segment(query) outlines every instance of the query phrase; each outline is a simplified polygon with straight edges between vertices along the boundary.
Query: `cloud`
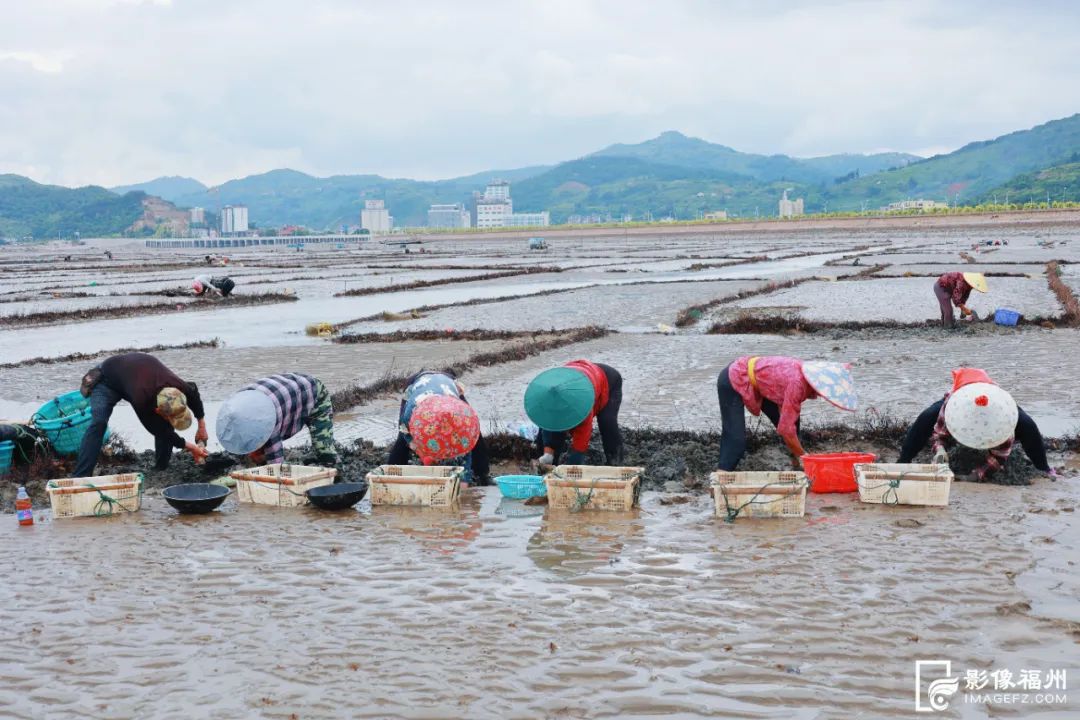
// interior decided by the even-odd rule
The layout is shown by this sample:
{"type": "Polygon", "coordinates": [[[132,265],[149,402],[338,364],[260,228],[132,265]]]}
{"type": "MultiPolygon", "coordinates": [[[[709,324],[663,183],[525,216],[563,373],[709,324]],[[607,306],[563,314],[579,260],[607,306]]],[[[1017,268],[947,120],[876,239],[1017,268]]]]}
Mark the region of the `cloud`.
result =
{"type": "Polygon", "coordinates": [[[1073,51],[1080,12],[1069,2],[1029,5],[992,2],[741,2],[614,0],[352,2],[348,0],[54,0],[45,14],[34,3],[0,0],[0,170],[65,184],[121,184],[165,174],[188,174],[211,184],[284,165],[315,174],[362,173],[431,178],[574,158],[613,142],[635,142],[671,128],[747,151],[808,156],[847,151],[947,149],[1070,114],[1080,109],[1080,55],[1073,51]]]}

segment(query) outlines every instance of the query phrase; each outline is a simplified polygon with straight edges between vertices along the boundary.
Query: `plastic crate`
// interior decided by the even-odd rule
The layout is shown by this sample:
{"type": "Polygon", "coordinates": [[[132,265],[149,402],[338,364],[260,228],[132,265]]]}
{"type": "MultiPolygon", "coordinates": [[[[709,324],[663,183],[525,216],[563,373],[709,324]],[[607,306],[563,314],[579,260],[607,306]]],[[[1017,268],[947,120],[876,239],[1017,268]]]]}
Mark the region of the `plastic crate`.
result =
{"type": "MultiPolygon", "coordinates": [[[[53,448],[59,455],[75,455],[78,451],[92,418],[92,413],[88,399],[83,397],[79,391],[74,391],[56,397],[42,405],[34,414],[31,421],[34,426],[44,432],[53,448]]],[[[108,429],[103,440],[107,440],[109,436],[108,429]]]]}
{"type": "Polygon", "coordinates": [[[11,441],[2,441],[0,444],[0,475],[3,475],[9,472],[11,467],[14,448],[14,443],[11,441]]]}
{"type": "Polygon", "coordinates": [[[999,308],[995,311],[994,318],[995,324],[1006,326],[1016,326],[1021,318],[1021,314],[1017,311],[1007,308],[999,308]]]}
{"type": "Polygon", "coordinates": [[[459,501],[464,467],[458,466],[424,466],[380,465],[366,475],[370,487],[369,496],[372,505],[413,505],[437,507],[445,507],[459,501]]]}
{"type": "Polygon", "coordinates": [[[91,477],[50,480],[46,486],[54,518],[93,517],[107,516],[119,513],[138,511],[141,507],[143,484],[143,475],[138,473],[121,474],[91,477]]]}
{"type": "Polygon", "coordinates": [[[901,464],[869,463],[856,465],[855,469],[859,490],[860,501],[867,503],[901,505],[948,506],[951,486],[954,476],[948,464],[901,464]]]}
{"type": "Polygon", "coordinates": [[[237,481],[237,498],[239,502],[282,507],[294,507],[308,504],[306,491],[316,487],[332,484],[337,474],[337,469],[290,464],[272,464],[244,470],[231,472],[229,476],[237,481]]]}
{"type": "Polygon", "coordinates": [[[855,477],[854,466],[859,463],[871,463],[877,460],[877,455],[870,453],[849,452],[847,453],[813,454],[803,455],[802,460],[804,471],[810,482],[809,491],[816,493],[855,493],[858,488],[855,477]]]}
{"type": "Polygon", "coordinates": [[[494,479],[503,497],[514,499],[527,499],[535,497],[544,497],[547,493],[546,485],[542,476],[534,475],[506,475],[499,476],[494,479]]]}
{"type": "Polygon", "coordinates": [[[631,510],[637,503],[640,490],[640,477],[645,468],[640,467],[618,467],[575,465],[559,465],[545,476],[549,507],[558,509],[583,510],[607,510],[624,511],[631,510]]]}
{"type": "Polygon", "coordinates": [[[802,471],[748,471],[736,472],[716,471],[710,475],[716,515],[730,522],[739,517],[762,518],[785,518],[802,517],[805,513],[805,501],[808,483],[806,476],[802,471]]]}

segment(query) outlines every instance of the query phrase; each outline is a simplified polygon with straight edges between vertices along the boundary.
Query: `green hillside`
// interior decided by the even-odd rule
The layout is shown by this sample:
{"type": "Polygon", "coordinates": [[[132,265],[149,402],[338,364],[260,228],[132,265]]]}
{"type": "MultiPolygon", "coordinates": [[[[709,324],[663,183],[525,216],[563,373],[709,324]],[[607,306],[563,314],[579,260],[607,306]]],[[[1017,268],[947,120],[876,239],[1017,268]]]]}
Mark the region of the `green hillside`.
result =
{"type": "Polygon", "coordinates": [[[211,210],[229,204],[248,205],[250,221],[261,227],[297,224],[319,229],[358,224],[365,199],[383,199],[398,225],[417,226],[426,225],[429,205],[436,203],[467,202],[473,191],[482,190],[487,181],[497,177],[514,182],[547,171],[548,165],[508,170],[495,170],[441,181],[420,181],[386,178],[375,175],[343,175],[320,178],[290,169],[282,169],[227,182],[216,188],[177,196],[174,202],[181,207],[201,206],[211,210]]]}
{"type": "Polygon", "coordinates": [[[831,210],[859,210],[864,200],[868,207],[876,207],[907,198],[919,198],[971,204],[1018,175],[1061,164],[1080,151],[1080,113],[1070,117],[1049,122],[1028,130],[1014,132],[992,140],[971,143],[954,152],[915,162],[902,168],[852,180],[832,186],[822,186],[808,194],[812,204],[808,209],[817,209],[827,201],[831,210]]]}
{"type": "Polygon", "coordinates": [[[142,192],[148,195],[159,197],[170,202],[175,202],[177,198],[187,195],[205,192],[207,188],[204,184],[195,179],[177,176],[162,177],[146,182],[110,188],[111,192],[121,195],[131,192],[142,192]]]}
{"type": "Polygon", "coordinates": [[[1070,162],[1033,172],[1020,175],[1001,185],[986,192],[979,201],[986,203],[1004,203],[1008,197],[1009,203],[1046,202],[1048,197],[1053,202],[1069,201],[1074,202],[1080,201],[1080,150],[1070,155],[1070,162]]]}
{"type": "Polygon", "coordinates": [[[843,154],[804,159],[780,155],[767,156],[737,151],[729,147],[686,136],[678,132],[668,131],[653,139],[637,144],[614,144],[589,157],[628,157],[661,164],[708,170],[744,176],[765,182],[780,181],[807,183],[830,181],[854,172],[865,175],[906,164],[920,158],[902,153],[884,153],[873,155],[843,154]]]}
{"type": "Polygon", "coordinates": [[[118,234],[138,219],[143,213],[142,200],[146,195],[136,192],[119,196],[101,187],[91,186],[75,189],[40,184],[26,178],[14,175],[0,175],[0,236],[19,237],[30,235],[39,238],[56,237],[59,233],[69,238],[77,232],[86,237],[118,234]]]}

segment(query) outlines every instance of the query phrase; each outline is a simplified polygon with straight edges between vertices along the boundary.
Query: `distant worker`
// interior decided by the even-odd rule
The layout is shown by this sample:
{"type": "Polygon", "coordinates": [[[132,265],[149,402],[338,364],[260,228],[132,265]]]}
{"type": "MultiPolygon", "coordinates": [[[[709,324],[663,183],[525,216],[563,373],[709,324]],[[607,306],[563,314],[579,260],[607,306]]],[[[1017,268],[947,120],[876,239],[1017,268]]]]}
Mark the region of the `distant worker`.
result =
{"type": "Polygon", "coordinates": [[[196,296],[213,295],[219,295],[223,297],[228,297],[231,293],[235,286],[235,282],[230,278],[226,276],[219,276],[199,275],[192,281],[192,288],[193,292],[196,296]]]}
{"type": "Polygon", "coordinates": [[[488,453],[475,411],[468,405],[463,388],[451,375],[436,371],[424,370],[409,378],[407,386],[402,396],[398,420],[399,434],[389,453],[388,464],[409,465],[411,451],[426,465],[459,465],[465,468],[464,483],[469,484],[485,484],[490,473],[488,453]]]}
{"type": "Polygon", "coordinates": [[[960,309],[963,316],[968,319],[977,319],[977,314],[966,305],[972,289],[986,294],[988,288],[985,274],[968,272],[950,272],[942,275],[935,281],[934,291],[939,303],[942,326],[948,328],[955,327],[955,316],[953,310],[953,305],[960,309]]]}
{"type": "Polygon", "coordinates": [[[746,450],[746,409],[754,416],[764,413],[776,428],[792,456],[792,468],[801,469],[801,458],[805,453],[799,437],[801,408],[804,401],[820,398],[843,410],[854,411],[857,405],[855,386],[848,363],[804,361],[791,357],[775,356],[743,357],[736,359],[720,373],[717,384],[722,423],[718,469],[726,471],[735,471],[746,450]]]}
{"type": "Polygon", "coordinates": [[[540,451],[539,465],[559,465],[569,439],[569,449],[565,458],[565,464],[585,464],[591,438],[594,418],[597,422],[607,465],[618,465],[624,461],[624,445],[618,422],[618,415],[622,399],[622,377],[618,371],[608,365],[582,360],[575,360],[563,366],[543,371],[530,382],[524,396],[525,411],[529,418],[540,430],[537,440],[540,451]]]}
{"type": "Polygon", "coordinates": [[[284,459],[283,442],[297,434],[306,426],[310,433],[312,449],[317,465],[334,466],[338,460],[333,435],[333,413],[330,394],[320,380],[304,374],[284,373],[263,378],[246,386],[226,400],[217,416],[217,433],[219,442],[230,454],[246,456],[257,465],[283,463],[284,459]]]}
{"type": "Polygon", "coordinates": [[[168,468],[173,449],[186,449],[196,459],[204,459],[208,452],[197,444],[208,440],[201,397],[195,384],[181,379],[156,358],[145,353],[129,353],[111,357],[85,375],[80,392],[89,399],[92,415],[90,424],[80,447],[74,472],[76,477],[88,477],[93,475],[109,420],[117,403],[125,399],[132,407],[140,422],[155,438],[156,470],[168,468]],[[176,432],[190,428],[193,414],[198,423],[194,443],[187,442],[176,432]]]}
{"type": "Polygon", "coordinates": [[[107,250],[104,253],[104,254],[108,260],[112,260],[113,259],[113,255],[111,251],[107,250]]]}
{"type": "Polygon", "coordinates": [[[999,387],[984,370],[975,368],[953,369],[953,389],[921,413],[909,429],[902,446],[898,463],[910,463],[932,441],[935,463],[949,463],[947,447],[955,444],[988,451],[985,463],[974,471],[973,480],[982,481],[1007,463],[1015,441],[1019,440],[1027,456],[1036,468],[1051,477],[1056,477],[1055,471],[1049,467],[1043,438],[1034,420],[1018,406],[1009,393],[999,387]]]}

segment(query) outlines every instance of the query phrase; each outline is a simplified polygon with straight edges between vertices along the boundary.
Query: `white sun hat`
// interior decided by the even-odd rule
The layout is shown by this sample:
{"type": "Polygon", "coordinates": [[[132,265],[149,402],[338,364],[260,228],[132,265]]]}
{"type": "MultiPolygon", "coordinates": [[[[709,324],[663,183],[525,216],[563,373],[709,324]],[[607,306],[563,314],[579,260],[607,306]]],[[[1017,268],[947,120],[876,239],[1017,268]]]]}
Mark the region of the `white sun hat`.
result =
{"type": "Polygon", "coordinates": [[[956,441],[965,446],[977,449],[988,449],[1000,445],[1014,436],[1018,415],[1017,404],[1010,394],[996,385],[988,383],[972,383],[963,386],[952,393],[946,404],[944,414],[946,428],[956,441]]]}

